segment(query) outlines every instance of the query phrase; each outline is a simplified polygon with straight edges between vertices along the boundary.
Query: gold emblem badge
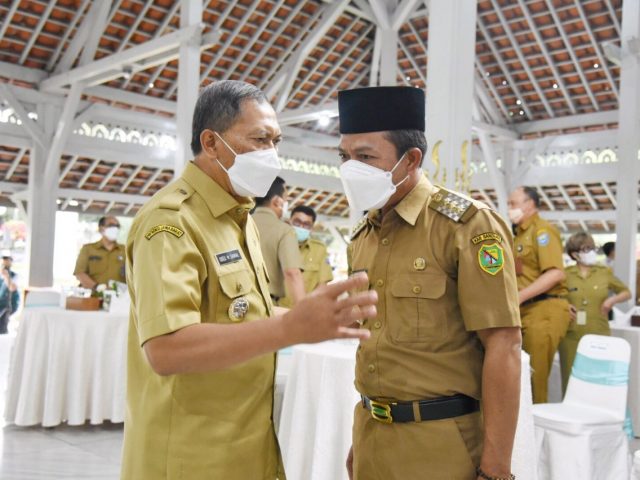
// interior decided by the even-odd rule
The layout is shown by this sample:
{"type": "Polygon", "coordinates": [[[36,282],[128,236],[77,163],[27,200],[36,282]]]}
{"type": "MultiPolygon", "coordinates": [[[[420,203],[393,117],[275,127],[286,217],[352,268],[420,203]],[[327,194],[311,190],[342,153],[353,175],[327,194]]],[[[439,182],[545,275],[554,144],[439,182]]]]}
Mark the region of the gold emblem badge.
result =
{"type": "Polygon", "coordinates": [[[233,322],[237,322],[242,320],[247,313],[249,309],[249,304],[248,300],[244,297],[240,297],[233,300],[229,307],[228,312],[229,317],[233,322]]]}
{"type": "Polygon", "coordinates": [[[425,269],[426,267],[426,262],[424,258],[420,257],[419,257],[414,260],[414,264],[413,265],[415,270],[421,271],[425,269]]]}

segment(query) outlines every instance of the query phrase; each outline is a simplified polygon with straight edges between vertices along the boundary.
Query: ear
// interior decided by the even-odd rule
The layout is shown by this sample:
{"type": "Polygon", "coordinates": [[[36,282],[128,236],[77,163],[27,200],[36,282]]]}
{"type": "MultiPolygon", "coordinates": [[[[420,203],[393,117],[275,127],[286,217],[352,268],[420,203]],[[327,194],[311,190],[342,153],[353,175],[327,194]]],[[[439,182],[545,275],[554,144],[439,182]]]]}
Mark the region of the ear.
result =
{"type": "Polygon", "coordinates": [[[217,158],[218,155],[216,149],[216,141],[218,140],[215,134],[210,130],[206,129],[201,132],[200,137],[200,141],[202,149],[205,154],[210,157],[217,158]]]}
{"type": "Polygon", "coordinates": [[[420,168],[423,156],[421,151],[418,147],[414,147],[407,151],[405,155],[408,166],[408,170],[412,171],[420,168]]]}

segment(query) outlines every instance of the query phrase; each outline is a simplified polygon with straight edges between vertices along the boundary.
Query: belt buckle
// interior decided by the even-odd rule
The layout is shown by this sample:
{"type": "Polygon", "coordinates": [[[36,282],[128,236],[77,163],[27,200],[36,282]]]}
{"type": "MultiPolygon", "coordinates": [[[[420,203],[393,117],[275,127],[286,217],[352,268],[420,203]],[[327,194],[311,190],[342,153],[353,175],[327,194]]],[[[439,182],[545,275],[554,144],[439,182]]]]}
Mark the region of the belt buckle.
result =
{"type": "Polygon", "coordinates": [[[382,423],[390,424],[394,421],[391,414],[391,405],[370,400],[370,412],[372,417],[376,420],[382,423]]]}

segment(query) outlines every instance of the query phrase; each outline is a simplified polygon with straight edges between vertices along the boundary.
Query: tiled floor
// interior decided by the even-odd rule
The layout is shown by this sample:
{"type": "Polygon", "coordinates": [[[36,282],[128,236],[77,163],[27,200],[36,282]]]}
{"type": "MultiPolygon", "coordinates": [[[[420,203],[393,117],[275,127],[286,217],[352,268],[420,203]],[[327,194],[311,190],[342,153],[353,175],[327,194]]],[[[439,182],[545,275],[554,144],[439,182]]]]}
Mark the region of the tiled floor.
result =
{"type": "MultiPolygon", "coordinates": [[[[4,420],[0,417],[0,479],[5,480],[118,480],[122,441],[122,424],[105,424],[97,426],[88,425],[79,427],[60,426],[52,428],[33,427],[25,428],[5,425],[4,420]]],[[[14,335],[1,335],[0,340],[0,413],[4,412],[4,400],[10,350],[14,335]]]]}

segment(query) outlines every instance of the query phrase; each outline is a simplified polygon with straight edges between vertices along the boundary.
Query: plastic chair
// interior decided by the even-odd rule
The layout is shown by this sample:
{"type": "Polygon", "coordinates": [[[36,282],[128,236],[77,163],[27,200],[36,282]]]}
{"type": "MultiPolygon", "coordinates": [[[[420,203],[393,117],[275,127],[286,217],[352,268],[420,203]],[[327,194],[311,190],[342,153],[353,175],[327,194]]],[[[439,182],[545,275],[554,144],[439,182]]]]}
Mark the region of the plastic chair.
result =
{"type": "Polygon", "coordinates": [[[533,411],[538,451],[538,480],[572,479],[593,480],[627,479],[629,475],[629,447],[623,427],[626,410],[630,354],[630,345],[626,340],[614,337],[594,335],[586,335],[580,340],[564,400],[560,403],[534,404],[533,411]]]}

